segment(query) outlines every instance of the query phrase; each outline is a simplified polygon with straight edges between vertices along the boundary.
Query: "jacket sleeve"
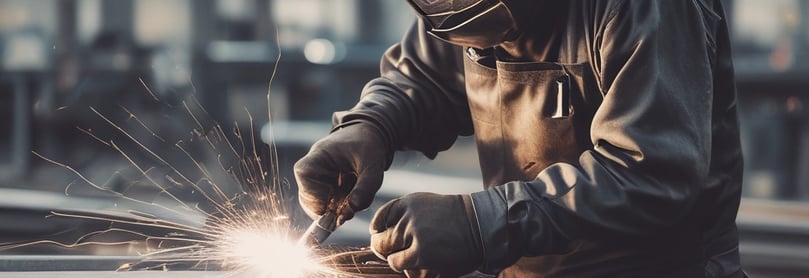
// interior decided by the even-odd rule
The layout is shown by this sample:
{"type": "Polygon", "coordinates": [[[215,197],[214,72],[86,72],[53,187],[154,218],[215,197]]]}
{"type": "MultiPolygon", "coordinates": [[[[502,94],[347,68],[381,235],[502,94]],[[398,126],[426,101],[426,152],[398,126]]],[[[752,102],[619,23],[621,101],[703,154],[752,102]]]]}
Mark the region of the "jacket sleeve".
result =
{"type": "Polygon", "coordinates": [[[419,20],[406,34],[400,43],[395,45],[386,52],[381,61],[381,76],[367,83],[356,106],[349,110],[335,113],[333,119],[335,128],[361,121],[371,123],[381,130],[392,150],[417,150],[432,158],[440,151],[448,149],[454,142],[458,135],[471,135],[473,131],[466,98],[463,71],[462,49],[435,39],[427,34],[423,23],[419,20]]]}
{"type": "Polygon", "coordinates": [[[528,182],[513,182],[485,191],[472,194],[487,255],[484,268],[496,270],[508,266],[522,256],[533,256],[563,252],[572,240],[611,237],[634,237],[654,235],[685,221],[709,169],[711,140],[712,75],[710,42],[706,38],[700,7],[693,1],[648,0],[644,1],[612,1],[592,46],[592,61],[604,99],[594,117],[591,129],[593,148],[581,154],[578,165],[559,163],[544,169],[535,180],[528,182]]]}

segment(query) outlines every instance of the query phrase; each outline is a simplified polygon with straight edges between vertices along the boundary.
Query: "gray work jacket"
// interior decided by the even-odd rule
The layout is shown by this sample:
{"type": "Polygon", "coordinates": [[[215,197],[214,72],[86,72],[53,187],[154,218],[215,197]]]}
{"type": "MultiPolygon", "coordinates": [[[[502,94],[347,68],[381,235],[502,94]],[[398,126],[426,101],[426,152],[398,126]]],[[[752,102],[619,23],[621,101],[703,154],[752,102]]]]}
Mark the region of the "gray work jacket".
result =
{"type": "Polygon", "coordinates": [[[363,120],[379,128],[393,150],[419,150],[430,158],[451,146],[458,136],[475,135],[486,190],[472,195],[485,251],[483,270],[518,277],[731,277],[741,275],[735,221],[741,193],[742,160],[739,138],[736,97],[727,26],[719,0],[570,0],[561,11],[563,23],[548,35],[548,26],[528,27],[525,36],[548,36],[552,55],[539,62],[501,60],[497,50],[464,48],[447,44],[428,35],[421,23],[414,25],[401,42],[388,50],[381,61],[381,76],[368,83],[357,106],[334,115],[336,127],[363,120]]]}

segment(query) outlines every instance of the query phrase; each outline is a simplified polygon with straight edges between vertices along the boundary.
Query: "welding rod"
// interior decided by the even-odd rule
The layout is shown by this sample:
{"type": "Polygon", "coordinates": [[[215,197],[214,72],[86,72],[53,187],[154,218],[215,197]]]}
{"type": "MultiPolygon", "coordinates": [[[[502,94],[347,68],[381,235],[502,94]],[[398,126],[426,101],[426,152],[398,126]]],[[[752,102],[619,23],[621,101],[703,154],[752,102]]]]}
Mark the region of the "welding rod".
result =
{"type": "Polygon", "coordinates": [[[347,190],[349,187],[342,185],[347,184],[353,185],[356,181],[356,177],[352,175],[345,175],[341,173],[338,178],[339,184],[332,197],[325,213],[313,222],[308,228],[300,239],[298,244],[304,244],[312,247],[321,245],[343,222],[339,216],[348,205],[349,197],[354,189],[347,190]]]}
{"type": "Polygon", "coordinates": [[[337,220],[338,216],[336,212],[332,211],[327,211],[326,213],[312,223],[308,228],[300,239],[298,244],[303,244],[310,247],[319,246],[323,242],[334,232],[337,227],[337,220]]]}

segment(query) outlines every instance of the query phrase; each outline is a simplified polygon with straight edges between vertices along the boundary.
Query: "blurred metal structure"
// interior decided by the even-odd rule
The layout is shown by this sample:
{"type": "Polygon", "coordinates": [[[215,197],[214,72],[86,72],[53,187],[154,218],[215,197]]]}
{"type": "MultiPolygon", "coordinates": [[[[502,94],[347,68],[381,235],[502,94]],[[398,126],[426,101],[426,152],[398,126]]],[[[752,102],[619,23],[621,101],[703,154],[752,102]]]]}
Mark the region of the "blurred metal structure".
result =
{"type": "Polygon", "coordinates": [[[809,79],[809,64],[801,61],[809,60],[809,2],[798,0],[782,0],[766,2],[747,0],[735,0],[729,14],[734,37],[734,61],[736,68],[743,144],[746,161],[745,178],[745,196],[759,198],[793,201],[809,201],[809,176],[804,169],[809,169],[809,79]]]}
{"type": "Polygon", "coordinates": [[[740,248],[742,255],[742,264],[746,271],[754,277],[805,277],[809,272],[809,267],[806,263],[809,259],[809,205],[797,203],[793,204],[763,200],[745,199],[742,205],[737,223],[739,228],[741,240],[740,248]]]}
{"type": "Polygon", "coordinates": [[[19,178],[27,171],[29,158],[27,150],[30,149],[30,110],[31,105],[29,105],[30,92],[27,88],[24,75],[22,74],[7,74],[0,79],[5,86],[2,90],[7,92],[0,96],[0,108],[5,112],[5,116],[2,120],[2,126],[7,130],[3,133],[0,146],[0,180],[7,180],[19,178]]]}

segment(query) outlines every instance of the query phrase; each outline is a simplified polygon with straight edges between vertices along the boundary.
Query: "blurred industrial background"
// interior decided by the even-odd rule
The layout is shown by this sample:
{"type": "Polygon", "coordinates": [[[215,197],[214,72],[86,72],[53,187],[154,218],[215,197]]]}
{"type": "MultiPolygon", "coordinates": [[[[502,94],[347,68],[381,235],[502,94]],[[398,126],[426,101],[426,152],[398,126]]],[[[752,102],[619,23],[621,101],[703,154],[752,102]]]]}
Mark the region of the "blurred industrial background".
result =
{"type": "MultiPolygon", "coordinates": [[[[93,107],[116,122],[132,121],[129,113],[115,113],[124,107],[164,138],[182,138],[194,129],[193,124],[168,117],[193,95],[226,132],[256,126],[256,137],[267,141],[274,136],[280,156],[281,176],[293,182],[291,166],[315,140],[329,131],[331,112],[353,106],[365,82],[378,74],[378,61],[383,51],[398,40],[414,19],[414,14],[403,0],[0,0],[0,243],[65,233],[66,228],[76,234],[94,229],[92,221],[44,220],[49,211],[63,208],[106,210],[113,205],[104,195],[78,189],[67,197],[64,189],[77,179],[74,173],[34,156],[31,152],[66,163],[92,181],[120,192],[138,197],[137,173],[128,172],[129,162],[87,133],[108,139],[120,135],[88,108],[93,107]],[[266,100],[267,90],[271,91],[272,128],[268,125],[266,100]],[[271,87],[269,80],[276,62],[279,70],[271,87]]],[[[741,232],[743,261],[749,273],[763,277],[806,277],[809,271],[809,171],[809,0],[725,0],[733,37],[746,166],[743,203],[738,222],[741,232]]],[[[473,142],[462,137],[452,151],[440,155],[437,161],[428,161],[415,154],[401,154],[387,178],[380,200],[415,191],[472,192],[481,187],[473,142]]],[[[366,245],[368,212],[336,234],[334,244],[366,245]]],[[[2,251],[6,254],[56,254],[127,255],[129,251],[108,247],[73,250],[50,248],[2,251]]],[[[172,148],[173,142],[145,142],[154,149],[172,148]]],[[[1,266],[13,268],[15,264],[9,260],[1,266]]]]}

